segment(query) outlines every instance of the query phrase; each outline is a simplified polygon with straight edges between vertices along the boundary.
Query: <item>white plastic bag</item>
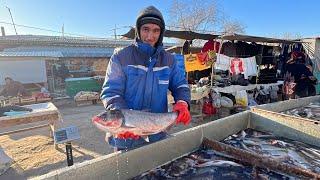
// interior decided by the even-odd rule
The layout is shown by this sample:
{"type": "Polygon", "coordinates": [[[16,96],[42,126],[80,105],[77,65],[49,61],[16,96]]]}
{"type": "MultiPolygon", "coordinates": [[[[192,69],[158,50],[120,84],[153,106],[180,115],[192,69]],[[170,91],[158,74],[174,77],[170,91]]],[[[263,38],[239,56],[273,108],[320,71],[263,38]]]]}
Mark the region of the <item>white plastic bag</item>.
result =
{"type": "Polygon", "coordinates": [[[233,107],[233,101],[229,98],[228,97],[222,96],[220,101],[221,107],[228,107],[229,108],[233,107]]]}
{"type": "Polygon", "coordinates": [[[246,90],[240,90],[242,91],[237,91],[235,96],[236,102],[237,105],[246,106],[248,106],[248,96],[246,90]]]}
{"type": "Polygon", "coordinates": [[[211,94],[213,102],[213,106],[214,106],[218,108],[222,107],[221,106],[221,96],[219,92],[212,90],[211,89],[211,94]]]}

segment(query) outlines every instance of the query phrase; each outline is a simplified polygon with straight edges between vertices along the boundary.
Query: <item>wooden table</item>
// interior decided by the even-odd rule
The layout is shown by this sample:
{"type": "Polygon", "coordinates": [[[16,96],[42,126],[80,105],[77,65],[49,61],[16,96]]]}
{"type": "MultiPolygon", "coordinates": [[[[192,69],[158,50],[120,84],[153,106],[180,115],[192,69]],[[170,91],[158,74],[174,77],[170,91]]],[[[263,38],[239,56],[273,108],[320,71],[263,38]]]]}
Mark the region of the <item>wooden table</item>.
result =
{"type": "Polygon", "coordinates": [[[53,137],[53,134],[55,129],[55,125],[60,119],[61,121],[61,116],[58,110],[53,103],[49,102],[50,103],[44,103],[28,105],[23,106],[23,107],[30,108],[33,110],[32,112],[14,116],[8,116],[0,117],[0,136],[5,135],[31,130],[48,126],[50,127],[50,137],[53,137]],[[1,132],[2,127],[3,128],[14,127],[18,125],[23,125],[27,124],[31,127],[19,129],[11,131],[1,132]],[[47,122],[44,124],[35,126],[30,123],[34,123],[36,122],[47,122]]]}
{"type": "Polygon", "coordinates": [[[11,105],[28,105],[38,103],[48,102],[52,101],[52,98],[50,97],[44,98],[28,97],[7,97],[3,98],[0,98],[0,106],[11,105]]]}
{"type": "Polygon", "coordinates": [[[89,105],[93,104],[93,105],[98,103],[102,103],[99,97],[87,97],[83,98],[75,99],[76,106],[89,105]]]}

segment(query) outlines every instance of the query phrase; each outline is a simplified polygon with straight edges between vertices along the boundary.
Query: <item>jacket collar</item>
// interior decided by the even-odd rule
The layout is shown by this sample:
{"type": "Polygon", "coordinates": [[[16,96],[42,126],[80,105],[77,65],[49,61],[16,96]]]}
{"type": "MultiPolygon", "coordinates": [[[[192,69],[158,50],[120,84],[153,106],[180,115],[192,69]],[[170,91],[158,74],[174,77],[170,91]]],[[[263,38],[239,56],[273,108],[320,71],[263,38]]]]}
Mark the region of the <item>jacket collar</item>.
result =
{"type": "Polygon", "coordinates": [[[157,57],[160,52],[161,51],[163,50],[163,46],[162,45],[156,46],[158,47],[153,47],[150,45],[146,43],[143,43],[140,39],[136,38],[135,41],[134,45],[144,54],[147,55],[147,56],[152,58],[157,57]]]}

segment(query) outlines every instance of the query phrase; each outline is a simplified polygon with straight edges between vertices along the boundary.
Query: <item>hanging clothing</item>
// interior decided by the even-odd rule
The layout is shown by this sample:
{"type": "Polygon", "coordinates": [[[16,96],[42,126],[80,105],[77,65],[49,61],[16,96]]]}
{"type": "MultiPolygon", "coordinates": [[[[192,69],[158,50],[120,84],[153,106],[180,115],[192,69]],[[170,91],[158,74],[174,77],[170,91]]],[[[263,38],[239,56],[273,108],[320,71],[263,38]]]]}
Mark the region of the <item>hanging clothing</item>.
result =
{"type": "Polygon", "coordinates": [[[186,72],[188,72],[198,70],[200,71],[203,70],[210,68],[210,65],[208,65],[206,59],[208,58],[207,53],[198,53],[196,54],[192,54],[184,55],[185,65],[186,72]]]}
{"type": "Polygon", "coordinates": [[[183,55],[188,54],[190,54],[190,42],[187,40],[186,40],[183,45],[182,52],[183,55]]]}
{"type": "Polygon", "coordinates": [[[237,50],[236,52],[237,47],[235,43],[231,42],[226,42],[222,44],[221,51],[220,53],[230,57],[236,57],[237,55],[237,50]]]}
{"type": "Polygon", "coordinates": [[[225,55],[221,54],[217,54],[217,58],[214,69],[225,70],[223,71],[229,70],[232,75],[240,74],[244,74],[244,78],[248,80],[248,76],[252,76],[257,75],[257,67],[256,58],[255,56],[247,58],[237,58],[229,57],[225,55]]]}
{"type": "Polygon", "coordinates": [[[213,40],[210,40],[206,42],[203,47],[201,51],[204,52],[210,51],[210,50],[215,52],[217,53],[219,51],[220,43],[213,40]]]}
{"type": "Polygon", "coordinates": [[[229,70],[230,66],[230,62],[231,58],[225,55],[221,54],[217,54],[217,59],[215,65],[215,67],[213,68],[225,71],[229,70]]]}
{"type": "Polygon", "coordinates": [[[239,74],[244,72],[244,68],[245,70],[243,60],[239,58],[232,58],[230,64],[230,73],[233,75],[239,74]]]}
{"type": "Polygon", "coordinates": [[[247,58],[241,58],[243,62],[244,66],[244,74],[243,72],[245,79],[248,79],[248,76],[252,76],[257,75],[257,65],[255,56],[247,58]]]}

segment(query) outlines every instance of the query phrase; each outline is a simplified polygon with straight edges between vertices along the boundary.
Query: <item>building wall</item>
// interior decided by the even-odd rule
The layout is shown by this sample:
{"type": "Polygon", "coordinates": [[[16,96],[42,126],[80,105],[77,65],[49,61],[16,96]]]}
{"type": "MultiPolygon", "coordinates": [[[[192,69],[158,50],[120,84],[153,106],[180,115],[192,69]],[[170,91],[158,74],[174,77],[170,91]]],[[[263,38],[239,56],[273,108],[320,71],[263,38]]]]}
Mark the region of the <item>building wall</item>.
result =
{"type": "Polygon", "coordinates": [[[311,59],[314,65],[314,72],[318,73],[319,71],[320,73],[320,39],[318,38],[308,38],[301,40],[304,42],[303,45],[303,46],[306,51],[306,52],[311,59]]]}
{"type": "Polygon", "coordinates": [[[47,60],[46,63],[46,68],[49,90],[51,92],[58,92],[62,93],[65,89],[65,79],[68,78],[90,77],[97,76],[105,76],[105,74],[108,62],[109,62],[109,58],[61,58],[58,60],[47,60]],[[64,64],[68,71],[64,71],[60,69],[63,64],[64,64]]]}
{"type": "Polygon", "coordinates": [[[19,60],[1,60],[0,63],[0,84],[5,84],[4,79],[6,77],[10,77],[14,80],[18,81],[24,84],[37,83],[42,83],[47,81],[47,77],[45,67],[45,62],[44,60],[40,60],[36,58],[29,60],[25,60],[22,58],[19,60]]]}

